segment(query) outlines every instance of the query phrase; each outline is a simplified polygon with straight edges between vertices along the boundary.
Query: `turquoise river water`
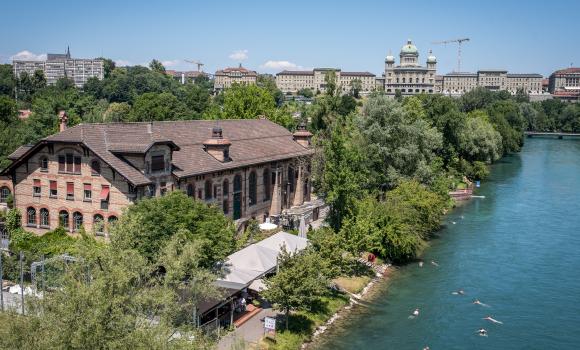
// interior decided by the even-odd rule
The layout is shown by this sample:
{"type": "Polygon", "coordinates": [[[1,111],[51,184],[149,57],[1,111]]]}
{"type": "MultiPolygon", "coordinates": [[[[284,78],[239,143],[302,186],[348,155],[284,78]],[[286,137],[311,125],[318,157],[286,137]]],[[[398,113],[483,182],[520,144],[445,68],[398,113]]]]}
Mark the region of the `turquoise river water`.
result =
{"type": "Polygon", "coordinates": [[[433,349],[580,349],[580,140],[535,139],[527,139],[521,154],[506,157],[493,166],[491,175],[475,193],[486,198],[475,198],[451,212],[445,219],[445,228],[439,232],[423,256],[425,263],[422,268],[415,263],[403,267],[394,273],[387,286],[381,286],[375,298],[365,306],[358,306],[323,335],[312,348],[322,350],[359,349],[422,349],[426,346],[433,349]],[[475,332],[482,327],[488,331],[488,337],[478,336],[475,332]],[[489,315],[504,324],[494,324],[482,318],[489,315]],[[420,315],[413,319],[408,318],[415,308],[420,308],[420,315]],[[477,298],[490,307],[479,306],[471,302],[477,298]],[[453,295],[451,291],[464,289],[465,295],[453,295]],[[434,259],[440,267],[429,264],[434,259]]]}

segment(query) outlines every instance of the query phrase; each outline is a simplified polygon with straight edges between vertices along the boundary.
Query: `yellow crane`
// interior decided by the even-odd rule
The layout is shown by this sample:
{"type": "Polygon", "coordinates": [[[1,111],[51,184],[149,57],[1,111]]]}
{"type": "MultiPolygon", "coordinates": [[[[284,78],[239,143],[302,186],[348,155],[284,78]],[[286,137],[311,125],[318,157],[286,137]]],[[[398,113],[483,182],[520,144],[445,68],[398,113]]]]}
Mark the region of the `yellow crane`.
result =
{"type": "Polygon", "coordinates": [[[468,38],[461,38],[459,39],[444,40],[442,41],[432,42],[432,44],[445,44],[456,43],[458,44],[457,65],[457,72],[461,72],[461,52],[462,42],[466,42],[471,40],[468,38]]]}

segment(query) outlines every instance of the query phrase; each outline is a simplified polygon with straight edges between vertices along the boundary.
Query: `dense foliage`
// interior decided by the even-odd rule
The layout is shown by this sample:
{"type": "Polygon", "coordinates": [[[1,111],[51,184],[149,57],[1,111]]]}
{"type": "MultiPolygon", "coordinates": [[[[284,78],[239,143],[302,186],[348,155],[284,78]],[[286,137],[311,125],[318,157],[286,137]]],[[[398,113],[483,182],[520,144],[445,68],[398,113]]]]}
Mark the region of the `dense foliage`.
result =
{"type": "MultiPolygon", "coordinates": [[[[84,349],[175,349],[208,348],[207,339],[198,332],[195,321],[195,307],[200,301],[220,297],[220,292],[213,283],[218,275],[214,262],[221,260],[233,250],[233,229],[230,221],[217,209],[188,197],[178,190],[163,197],[143,200],[132,206],[112,228],[110,244],[105,244],[82,232],[78,237],[70,237],[61,227],[40,237],[27,232],[20,227],[20,213],[14,208],[6,217],[11,236],[10,250],[14,252],[24,251],[27,268],[32,261],[39,261],[41,257],[53,258],[62,253],[74,254],[75,261],[66,263],[52,258],[45,269],[49,272],[43,281],[48,291],[42,299],[28,298],[25,317],[9,314],[0,314],[0,348],[46,349],[51,348],[84,349]]],[[[18,281],[18,254],[3,255],[5,277],[18,281]]],[[[25,279],[29,282],[28,270],[25,279]]]]}

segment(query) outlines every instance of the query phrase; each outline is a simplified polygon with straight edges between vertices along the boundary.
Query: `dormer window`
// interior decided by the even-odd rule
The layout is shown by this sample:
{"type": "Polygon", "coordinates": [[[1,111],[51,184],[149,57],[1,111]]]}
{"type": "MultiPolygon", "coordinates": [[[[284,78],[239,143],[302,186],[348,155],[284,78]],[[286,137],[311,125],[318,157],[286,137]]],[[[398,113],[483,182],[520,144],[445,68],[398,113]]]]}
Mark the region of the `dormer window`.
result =
{"type": "Polygon", "coordinates": [[[48,170],[48,158],[46,157],[42,157],[40,161],[40,170],[44,172],[47,172],[48,170]]]}
{"type": "Polygon", "coordinates": [[[151,172],[161,172],[165,170],[165,160],[163,155],[156,155],[151,157],[151,172]]]}
{"type": "Polygon", "coordinates": [[[96,176],[100,175],[101,171],[100,162],[97,160],[93,160],[91,163],[91,175],[96,176]]]}

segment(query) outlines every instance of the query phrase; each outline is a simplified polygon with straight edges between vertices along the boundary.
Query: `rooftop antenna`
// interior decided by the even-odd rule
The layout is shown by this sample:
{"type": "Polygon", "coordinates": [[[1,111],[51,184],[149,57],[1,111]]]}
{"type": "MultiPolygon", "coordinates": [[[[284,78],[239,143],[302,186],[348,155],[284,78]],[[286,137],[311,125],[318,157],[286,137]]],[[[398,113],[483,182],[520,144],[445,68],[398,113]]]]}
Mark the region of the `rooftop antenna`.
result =
{"type": "Polygon", "coordinates": [[[457,72],[461,72],[461,51],[462,43],[465,42],[470,41],[470,38],[459,38],[461,39],[456,39],[446,40],[442,41],[432,42],[432,44],[443,44],[456,43],[458,44],[457,63],[457,72]]]}

